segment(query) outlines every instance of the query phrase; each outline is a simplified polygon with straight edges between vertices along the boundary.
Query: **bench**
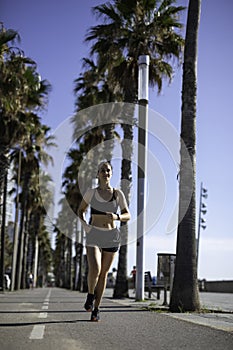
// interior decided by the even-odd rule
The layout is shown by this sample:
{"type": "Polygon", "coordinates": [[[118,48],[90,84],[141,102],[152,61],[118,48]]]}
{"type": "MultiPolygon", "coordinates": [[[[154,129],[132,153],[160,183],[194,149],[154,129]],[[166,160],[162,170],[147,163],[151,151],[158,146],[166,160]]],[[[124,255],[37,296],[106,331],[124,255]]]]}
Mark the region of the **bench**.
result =
{"type": "Polygon", "coordinates": [[[163,305],[167,306],[168,305],[167,300],[167,289],[165,285],[161,284],[159,284],[153,285],[152,280],[152,279],[150,271],[146,271],[144,275],[145,279],[145,292],[148,292],[148,297],[151,298],[151,294],[154,292],[157,292],[157,299],[160,299],[160,293],[162,289],[164,292],[164,300],[163,305]]]}

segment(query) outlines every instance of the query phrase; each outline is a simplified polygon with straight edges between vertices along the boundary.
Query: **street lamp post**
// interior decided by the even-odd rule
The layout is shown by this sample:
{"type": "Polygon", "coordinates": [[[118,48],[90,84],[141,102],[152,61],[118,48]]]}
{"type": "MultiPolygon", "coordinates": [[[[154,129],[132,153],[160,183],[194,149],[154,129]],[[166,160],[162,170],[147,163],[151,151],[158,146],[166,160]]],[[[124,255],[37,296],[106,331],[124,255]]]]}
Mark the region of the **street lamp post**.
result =
{"type": "Polygon", "coordinates": [[[200,232],[201,228],[204,229],[206,228],[206,223],[205,225],[206,220],[204,218],[203,220],[202,213],[204,216],[207,212],[206,205],[202,202],[203,198],[205,198],[205,200],[208,196],[207,189],[203,188],[203,184],[201,182],[200,197],[199,213],[198,226],[197,242],[196,249],[196,254],[197,268],[198,266],[199,248],[200,236],[200,232]]]}
{"type": "Polygon", "coordinates": [[[137,201],[137,248],[136,263],[137,267],[136,280],[136,300],[144,300],[144,244],[145,222],[145,215],[144,210],[146,206],[146,200],[145,191],[146,187],[145,182],[146,177],[147,161],[146,157],[147,139],[148,113],[148,97],[149,75],[149,55],[143,55],[139,57],[138,64],[139,68],[138,79],[138,90],[139,112],[138,135],[138,178],[137,201]]]}

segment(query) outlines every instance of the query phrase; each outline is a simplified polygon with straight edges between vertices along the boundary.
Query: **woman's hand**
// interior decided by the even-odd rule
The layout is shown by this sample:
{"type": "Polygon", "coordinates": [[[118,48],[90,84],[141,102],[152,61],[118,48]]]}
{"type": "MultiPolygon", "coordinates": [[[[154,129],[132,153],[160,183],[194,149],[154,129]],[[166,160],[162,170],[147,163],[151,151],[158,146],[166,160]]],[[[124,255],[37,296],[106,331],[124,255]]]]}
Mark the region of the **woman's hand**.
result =
{"type": "Polygon", "coordinates": [[[91,225],[86,224],[88,223],[83,223],[83,227],[86,233],[89,233],[91,229],[91,225]]]}
{"type": "Polygon", "coordinates": [[[114,220],[118,220],[119,218],[120,217],[116,214],[111,212],[106,212],[107,217],[111,220],[114,221],[114,220]]]}

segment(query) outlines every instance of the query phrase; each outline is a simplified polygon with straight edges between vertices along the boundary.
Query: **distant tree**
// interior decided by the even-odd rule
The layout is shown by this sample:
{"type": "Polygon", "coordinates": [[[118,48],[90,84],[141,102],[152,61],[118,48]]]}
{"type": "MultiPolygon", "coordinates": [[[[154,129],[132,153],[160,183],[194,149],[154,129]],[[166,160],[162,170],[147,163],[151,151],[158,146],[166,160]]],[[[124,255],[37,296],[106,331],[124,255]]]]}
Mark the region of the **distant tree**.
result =
{"type": "Polygon", "coordinates": [[[39,256],[38,263],[39,261],[38,268],[38,277],[39,281],[41,284],[41,286],[45,286],[48,274],[48,272],[51,272],[52,260],[52,254],[50,238],[45,226],[43,225],[40,230],[38,238],[39,244],[39,256]]]}
{"type": "MultiPolygon", "coordinates": [[[[17,258],[16,281],[17,279],[16,288],[18,289],[25,286],[26,262],[26,258],[28,237],[28,233],[30,214],[34,214],[33,210],[38,210],[39,206],[38,204],[43,205],[40,198],[39,173],[41,164],[47,164],[52,161],[51,155],[50,157],[46,151],[46,148],[54,146],[53,137],[50,136],[50,128],[45,125],[42,125],[37,115],[32,115],[30,127],[30,133],[24,142],[22,147],[19,151],[22,153],[21,166],[21,191],[20,195],[21,209],[19,232],[19,239],[17,243],[18,247],[17,258]]],[[[40,221],[45,217],[41,215],[40,221]]],[[[17,161],[18,157],[14,159],[17,161]]],[[[37,230],[33,232],[35,234],[37,230]]],[[[46,184],[48,184],[48,180],[46,184]]]]}

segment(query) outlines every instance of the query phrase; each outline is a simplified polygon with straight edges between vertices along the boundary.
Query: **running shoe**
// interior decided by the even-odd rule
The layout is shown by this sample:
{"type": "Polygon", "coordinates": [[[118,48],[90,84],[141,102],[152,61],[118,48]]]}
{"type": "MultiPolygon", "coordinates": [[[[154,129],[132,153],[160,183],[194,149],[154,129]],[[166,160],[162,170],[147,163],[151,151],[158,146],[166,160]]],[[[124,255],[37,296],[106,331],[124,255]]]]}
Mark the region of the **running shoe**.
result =
{"type": "Polygon", "coordinates": [[[100,313],[98,308],[95,308],[92,312],[91,317],[91,321],[96,322],[98,322],[100,319],[100,313]]]}
{"type": "Polygon", "coordinates": [[[93,305],[95,297],[94,294],[92,294],[88,293],[87,296],[86,303],[85,301],[84,307],[86,310],[86,311],[90,312],[92,311],[94,306],[93,305]]]}

